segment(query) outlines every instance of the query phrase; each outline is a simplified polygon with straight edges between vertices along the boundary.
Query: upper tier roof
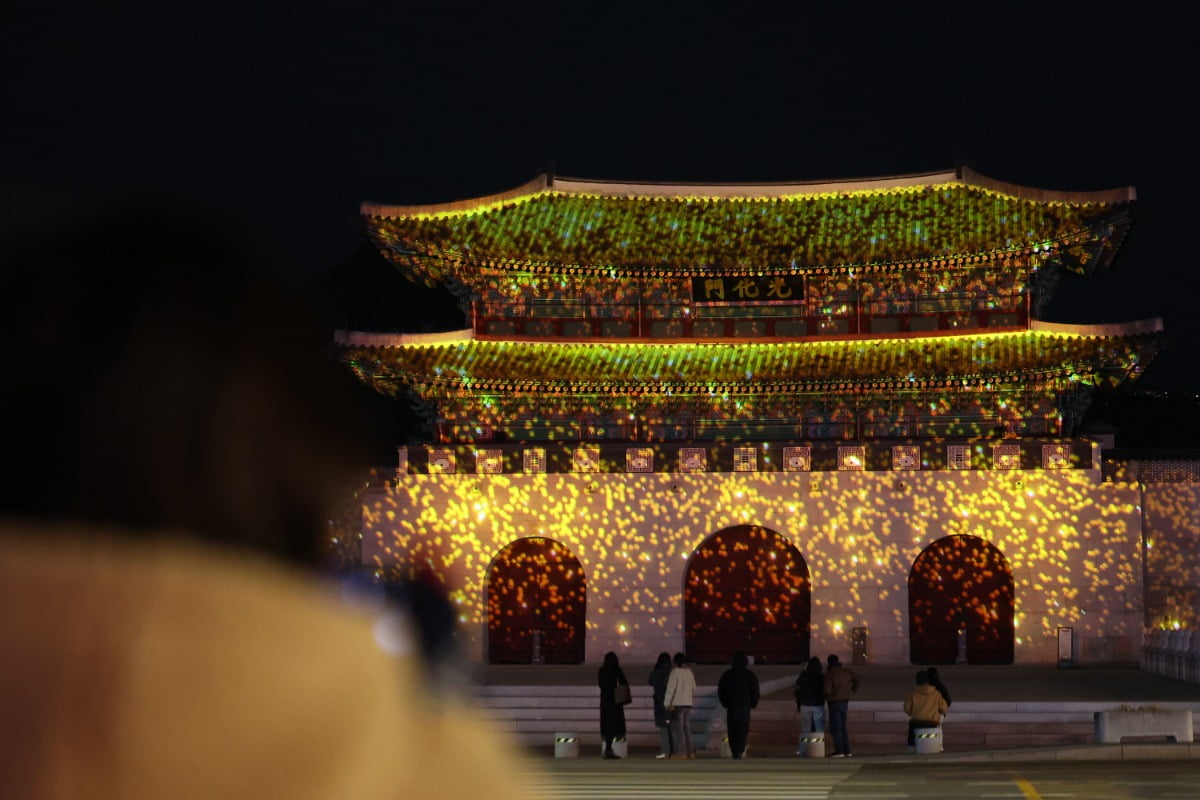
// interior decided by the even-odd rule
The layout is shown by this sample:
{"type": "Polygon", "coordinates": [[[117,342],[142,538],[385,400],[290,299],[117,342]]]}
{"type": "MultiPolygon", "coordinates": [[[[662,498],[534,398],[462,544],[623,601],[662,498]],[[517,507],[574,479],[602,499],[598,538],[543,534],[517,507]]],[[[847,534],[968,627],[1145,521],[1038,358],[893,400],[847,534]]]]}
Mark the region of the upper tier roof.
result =
{"type": "Polygon", "coordinates": [[[713,271],[806,271],[814,268],[906,264],[919,268],[931,260],[957,264],[979,255],[1033,251],[1079,270],[1107,264],[1129,223],[1136,195],[1132,187],[1096,192],[1055,192],[1000,183],[964,168],[960,171],[829,183],[705,185],[596,182],[544,177],[509,192],[471,200],[428,206],[361,205],[371,234],[390,257],[417,279],[430,283],[452,278],[466,280],[479,269],[596,274],[702,274],[713,271]]]}
{"type": "Polygon", "coordinates": [[[1045,379],[1073,380],[1089,385],[1139,375],[1155,354],[1162,322],[1151,320],[1140,323],[1097,327],[1054,325],[1022,332],[912,338],[729,344],[679,344],[484,342],[441,335],[434,337],[404,336],[396,346],[358,347],[353,334],[342,335],[343,357],[363,379],[385,393],[395,394],[405,387],[423,387],[423,392],[629,393],[778,392],[896,391],[944,387],[1026,385],[1045,379]]]}

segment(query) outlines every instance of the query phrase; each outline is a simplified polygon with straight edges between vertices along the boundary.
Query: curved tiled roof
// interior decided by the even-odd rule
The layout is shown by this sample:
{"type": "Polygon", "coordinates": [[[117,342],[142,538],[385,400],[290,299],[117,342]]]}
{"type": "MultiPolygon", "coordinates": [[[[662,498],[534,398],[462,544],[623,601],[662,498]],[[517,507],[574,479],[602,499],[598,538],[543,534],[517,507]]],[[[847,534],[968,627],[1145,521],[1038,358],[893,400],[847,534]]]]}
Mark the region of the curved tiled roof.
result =
{"type": "Polygon", "coordinates": [[[435,282],[484,268],[593,273],[663,271],[684,274],[743,269],[800,271],[828,266],[860,266],[946,259],[957,261],[982,254],[1040,249],[1079,266],[1100,258],[1099,248],[1118,241],[1129,222],[1132,188],[1093,193],[1059,193],[1007,185],[967,172],[823,184],[771,184],[710,186],[623,184],[543,179],[505,194],[438,206],[402,207],[363,203],[369,231],[387,254],[417,278],[435,282]]]}
{"type": "Polygon", "coordinates": [[[410,343],[395,347],[348,347],[342,355],[363,380],[392,395],[406,386],[421,387],[422,393],[481,391],[545,393],[704,392],[771,392],[888,391],[909,388],[992,386],[1054,379],[1093,384],[1139,374],[1148,364],[1157,348],[1159,325],[1147,325],[1126,336],[1084,335],[1059,331],[1039,331],[918,338],[723,344],[675,344],[492,342],[410,343]]]}

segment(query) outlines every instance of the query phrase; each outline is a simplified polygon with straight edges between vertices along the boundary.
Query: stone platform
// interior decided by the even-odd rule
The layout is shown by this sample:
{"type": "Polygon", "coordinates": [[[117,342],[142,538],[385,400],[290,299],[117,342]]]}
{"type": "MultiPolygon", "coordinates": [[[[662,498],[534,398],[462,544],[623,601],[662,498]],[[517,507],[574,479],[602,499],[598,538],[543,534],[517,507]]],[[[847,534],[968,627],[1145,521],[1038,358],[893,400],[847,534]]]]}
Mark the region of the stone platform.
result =
{"type": "MultiPolygon", "coordinates": [[[[1135,707],[1191,711],[1194,719],[1200,719],[1200,685],[1143,672],[1134,667],[1059,668],[1050,666],[947,666],[938,668],[954,702],[943,727],[945,751],[959,753],[1002,749],[1075,747],[1094,744],[1094,713],[1135,707]]],[[[522,745],[537,752],[553,753],[554,733],[569,732],[578,735],[583,755],[599,754],[597,665],[545,666],[488,666],[477,669],[476,699],[492,722],[522,745]]],[[[908,722],[901,703],[915,682],[916,667],[850,666],[859,675],[860,689],[850,704],[849,729],[855,755],[903,754],[908,722]]],[[[763,756],[795,756],[800,728],[790,689],[800,668],[794,665],[758,665],[753,668],[763,688],[763,700],[752,716],[750,751],[763,756]]],[[[694,665],[699,692],[693,714],[693,735],[704,756],[718,757],[724,730],[724,713],[715,700],[715,687],[724,666],[694,665]]],[[[622,664],[634,690],[634,701],[626,710],[630,752],[650,754],[657,749],[657,732],[653,725],[648,664],[622,664]]]]}

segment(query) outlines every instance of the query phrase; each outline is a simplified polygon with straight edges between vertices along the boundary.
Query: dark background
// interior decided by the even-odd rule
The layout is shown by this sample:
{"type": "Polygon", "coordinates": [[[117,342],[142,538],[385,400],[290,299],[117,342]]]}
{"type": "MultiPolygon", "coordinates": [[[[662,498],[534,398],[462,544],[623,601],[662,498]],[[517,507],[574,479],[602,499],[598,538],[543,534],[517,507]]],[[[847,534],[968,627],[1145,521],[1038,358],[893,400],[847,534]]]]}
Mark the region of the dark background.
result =
{"type": "Polygon", "coordinates": [[[1200,339],[1192,242],[1198,135],[1196,56],[1200,16],[1194,3],[695,3],[427,4],[344,2],[321,8],[310,4],[39,3],[20,1],[5,10],[0,37],[0,225],[70,201],[101,205],[125,193],[160,194],[219,211],[264,243],[293,279],[317,297],[329,326],[422,331],[464,324],[451,298],[419,289],[393,273],[367,245],[357,211],[359,202],[431,203],[508,190],[551,166],[559,176],[664,181],[794,181],[877,176],[941,170],[964,164],[1002,181],[1063,191],[1137,186],[1139,216],[1110,275],[1065,280],[1047,316],[1065,322],[1109,322],[1161,316],[1171,339],[1138,388],[1158,403],[1148,415],[1144,397],[1098,407],[1134,445],[1194,445],[1200,378],[1193,355],[1200,339]]]}

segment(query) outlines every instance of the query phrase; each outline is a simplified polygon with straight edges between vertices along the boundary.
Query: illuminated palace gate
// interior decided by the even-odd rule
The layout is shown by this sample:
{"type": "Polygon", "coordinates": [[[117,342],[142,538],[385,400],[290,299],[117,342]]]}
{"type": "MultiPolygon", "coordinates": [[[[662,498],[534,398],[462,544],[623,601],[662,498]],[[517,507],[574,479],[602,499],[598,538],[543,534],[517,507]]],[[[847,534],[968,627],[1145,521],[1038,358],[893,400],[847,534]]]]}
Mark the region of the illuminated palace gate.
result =
{"type": "Polygon", "coordinates": [[[684,604],[685,650],[697,663],[727,663],[735,651],[744,651],[758,663],[802,663],[809,658],[809,629],[811,610],[811,592],[808,566],[798,550],[778,534],[758,526],[743,525],[724,529],[705,541],[691,558],[685,581],[684,604]]]}
{"type": "Polygon", "coordinates": [[[967,535],[955,535],[940,539],[929,546],[916,559],[908,579],[911,661],[915,664],[954,664],[957,658],[959,628],[965,630],[967,664],[1012,664],[1014,659],[1014,584],[1010,565],[999,550],[981,538],[967,535]]]}
{"type": "Polygon", "coordinates": [[[537,658],[545,664],[582,664],[585,651],[586,589],[582,565],[566,547],[555,541],[540,537],[529,537],[512,542],[498,554],[490,570],[487,585],[488,663],[531,663],[537,658]]]}

